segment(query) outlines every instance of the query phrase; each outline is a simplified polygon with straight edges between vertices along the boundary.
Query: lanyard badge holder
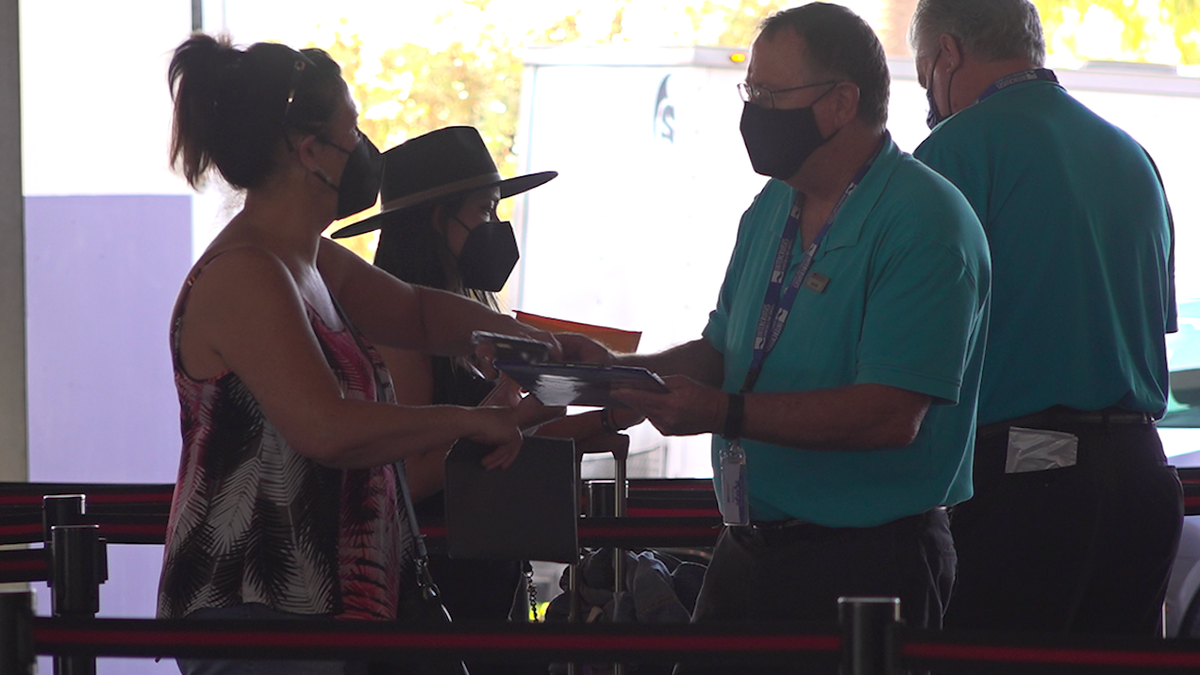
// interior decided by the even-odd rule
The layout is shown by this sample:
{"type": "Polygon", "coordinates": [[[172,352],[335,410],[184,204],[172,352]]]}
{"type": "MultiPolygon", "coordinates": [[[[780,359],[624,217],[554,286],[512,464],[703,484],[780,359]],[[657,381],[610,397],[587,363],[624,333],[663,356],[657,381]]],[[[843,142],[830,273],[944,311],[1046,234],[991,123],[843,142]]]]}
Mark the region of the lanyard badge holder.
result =
{"type": "Polygon", "coordinates": [[[748,525],[750,521],[749,516],[749,505],[747,489],[747,469],[745,452],[738,439],[732,439],[728,446],[720,450],[721,488],[718,501],[724,524],[728,526],[748,525]]]}
{"type": "Polygon", "coordinates": [[[746,452],[740,442],[742,419],[743,394],[752,390],[762,370],[764,360],[777,343],[801,287],[808,276],[820,245],[845,202],[865,176],[883,148],[882,143],[851,180],[818,233],[806,250],[788,286],[784,289],[783,280],[791,264],[792,250],[799,235],[800,216],[803,208],[803,195],[798,193],[791,209],[780,240],[772,271],[758,319],[751,362],[744,382],[738,394],[731,396],[724,438],[730,443],[719,451],[721,485],[718,501],[724,524],[728,526],[744,526],[750,523],[746,452]]]}

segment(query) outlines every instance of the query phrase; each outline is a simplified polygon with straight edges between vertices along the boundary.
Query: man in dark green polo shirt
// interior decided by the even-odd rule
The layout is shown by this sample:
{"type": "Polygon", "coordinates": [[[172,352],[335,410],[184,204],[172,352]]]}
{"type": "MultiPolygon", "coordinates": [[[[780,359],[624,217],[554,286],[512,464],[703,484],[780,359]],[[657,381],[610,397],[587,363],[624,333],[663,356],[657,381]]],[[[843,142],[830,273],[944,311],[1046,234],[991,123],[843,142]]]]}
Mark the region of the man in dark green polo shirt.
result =
{"type": "Polygon", "coordinates": [[[994,268],[991,319],[980,393],[974,500],[954,509],[952,527],[960,558],[959,581],[946,626],[975,629],[1155,634],[1181,524],[1181,495],[1178,480],[1166,465],[1153,420],[1163,414],[1168,394],[1164,333],[1175,328],[1169,257],[1171,242],[1163,191],[1147,155],[1134,140],[1075,100],[1043,66],[1045,48],[1037,11],[1027,0],[921,0],[914,17],[912,35],[918,73],[929,95],[931,134],[913,154],[956,184],[971,204],[987,232],[994,268]]]}
{"type": "Polygon", "coordinates": [[[939,626],[953,580],[955,559],[944,507],[970,497],[970,455],[990,277],[985,237],[969,206],[953,186],[896,147],[885,128],[889,78],[882,47],[867,24],[844,7],[816,2],[768,17],[751,50],[746,82],[740,87],[745,106],[740,129],[757,172],[772,177],[744,215],[718,301],[701,338],[658,354],[621,358],[664,374],[671,393],[619,392],[666,434],[714,433],[713,465],[727,526],[715,551],[696,610],[695,621],[834,620],[839,595],[897,596],[909,625],[939,626]]]}

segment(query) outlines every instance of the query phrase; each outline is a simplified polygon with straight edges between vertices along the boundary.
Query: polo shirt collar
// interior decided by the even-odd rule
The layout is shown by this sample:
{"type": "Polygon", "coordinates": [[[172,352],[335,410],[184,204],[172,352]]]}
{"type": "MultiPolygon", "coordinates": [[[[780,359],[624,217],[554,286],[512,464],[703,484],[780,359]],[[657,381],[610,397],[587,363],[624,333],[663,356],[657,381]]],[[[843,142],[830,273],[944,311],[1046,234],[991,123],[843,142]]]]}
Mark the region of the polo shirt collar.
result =
{"type": "Polygon", "coordinates": [[[863,179],[843,205],[820,248],[821,253],[857,244],[867,218],[879,199],[903,155],[892,139],[890,133],[885,130],[882,142],[882,147],[874,163],[863,179]]]}

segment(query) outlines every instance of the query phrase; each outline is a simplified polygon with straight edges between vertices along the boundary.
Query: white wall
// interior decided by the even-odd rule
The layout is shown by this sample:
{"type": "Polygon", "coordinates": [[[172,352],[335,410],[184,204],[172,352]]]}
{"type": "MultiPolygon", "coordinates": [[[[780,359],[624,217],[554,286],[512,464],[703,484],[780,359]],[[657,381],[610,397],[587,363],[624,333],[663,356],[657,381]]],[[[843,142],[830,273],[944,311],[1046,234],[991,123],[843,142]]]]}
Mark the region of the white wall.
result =
{"type": "Polygon", "coordinates": [[[96,2],[89,0],[27,0],[20,3],[24,189],[25,195],[140,194],[185,194],[189,192],[183,181],[169,172],[167,162],[171,110],[165,74],[171,50],[190,33],[190,3],[186,0],[123,0],[119,2],[96,2]]]}
{"type": "MultiPolygon", "coordinates": [[[[169,308],[191,261],[191,190],[167,169],[171,110],[165,74],[171,50],[191,32],[191,8],[189,0],[123,0],[117,3],[80,0],[28,0],[20,3],[22,151],[29,352],[29,476],[32,481],[171,482],[175,477],[179,450],[178,412],[167,349],[169,308]]],[[[161,546],[112,546],[109,551],[110,579],[101,589],[102,616],[153,616],[161,546]]],[[[101,675],[179,672],[171,661],[104,659],[98,664],[101,675]]],[[[35,584],[40,613],[48,613],[48,594],[43,584],[35,584]]],[[[41,659],[41,672],[51,672],[49,659],[41,659]]]]}

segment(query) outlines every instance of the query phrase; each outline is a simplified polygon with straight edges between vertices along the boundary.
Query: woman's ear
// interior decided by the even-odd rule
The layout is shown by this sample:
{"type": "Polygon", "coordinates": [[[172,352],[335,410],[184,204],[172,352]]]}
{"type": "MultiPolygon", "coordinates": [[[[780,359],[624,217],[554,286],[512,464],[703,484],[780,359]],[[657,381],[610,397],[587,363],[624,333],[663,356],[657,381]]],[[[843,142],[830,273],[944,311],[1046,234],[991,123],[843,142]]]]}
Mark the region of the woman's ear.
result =
{"type": "Polygon", "coordinates": [[[324,171],[317,160],[319,142],[314,134],[306,134],[304,135],[297,135],[292,137],[291,143],[301,164],[310,172],[324,171]]]}

